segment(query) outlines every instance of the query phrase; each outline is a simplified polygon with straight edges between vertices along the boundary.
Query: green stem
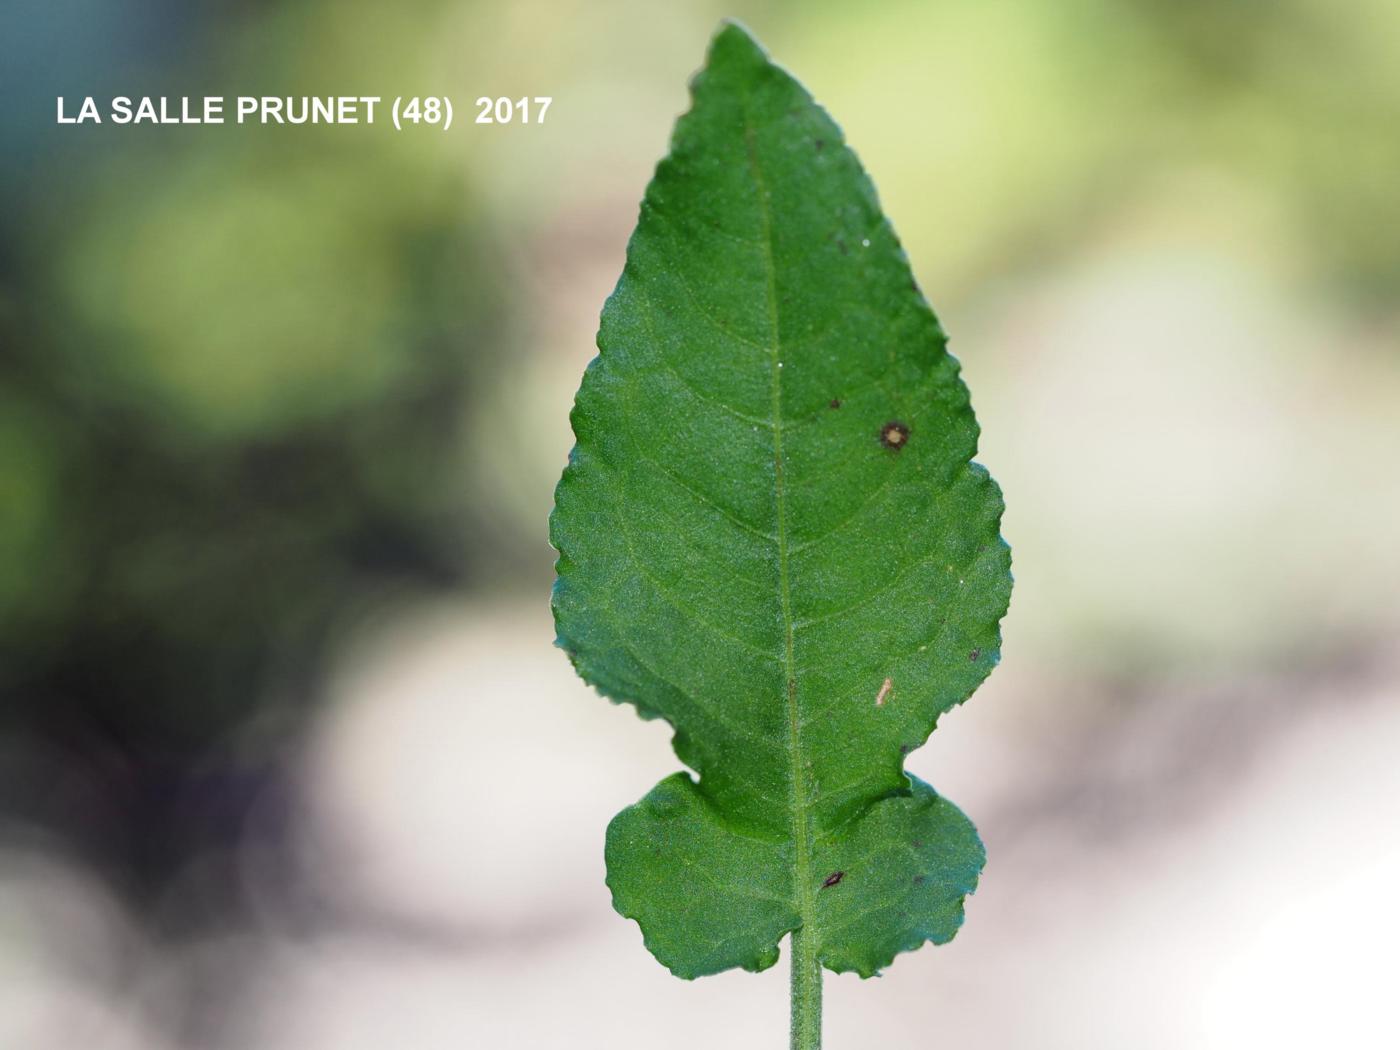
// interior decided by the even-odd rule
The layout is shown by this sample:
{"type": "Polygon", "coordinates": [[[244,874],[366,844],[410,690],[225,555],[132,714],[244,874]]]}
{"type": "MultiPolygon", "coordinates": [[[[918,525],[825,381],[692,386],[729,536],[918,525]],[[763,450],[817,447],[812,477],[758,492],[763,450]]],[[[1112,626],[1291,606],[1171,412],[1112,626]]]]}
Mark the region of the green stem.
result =
{"type": "Polygon", "coordinates": [[[815,938],[803,928],[799,928],[790,935],[791,969],[790,997],[791,1005],[791,1029],[790,1044],[791,1050],[821,1050],[822,978],[821,965],[816,956],[815,938]]]}

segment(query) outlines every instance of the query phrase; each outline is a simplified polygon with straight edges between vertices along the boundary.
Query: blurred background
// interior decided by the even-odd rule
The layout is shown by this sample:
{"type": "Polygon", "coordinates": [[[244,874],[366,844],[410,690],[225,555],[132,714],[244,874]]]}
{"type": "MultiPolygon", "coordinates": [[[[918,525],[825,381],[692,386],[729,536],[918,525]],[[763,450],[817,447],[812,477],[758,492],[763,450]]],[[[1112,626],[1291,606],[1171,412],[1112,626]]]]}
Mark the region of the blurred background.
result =
{"type": "Polygon", "coordinates": [[[1390,0],[940,0],[936,3],[644,3],[8,0],[0,30],[0,1046],[29,1050],[300,1050],[784,1046],[787,967],[683,983],[668,976],[609,904],[601,858],[605,822],[677,766],[665,730],[591,695],[552,646],[546,516],[570,443],[567,414],[644,188],[719,17],[740,16],[834,114],[861,155],[963,362],[985,433],[981,457],[1005,487],[1017,582],[1000,670],[908,763],[976,819],[991,860],[958,939],[902,957],[881,980],[828,976],[827,1045],[1174,1050],[1400,1045],[1394,999],[1400,872],[1400,8],[1390,0]],[[460,109],[451,133],[358,127],[55,127],[55,95],[451,94],[460,109]],[[476,95],[552,95],[543,126],[477,127],[465,119],[476,95]]]}

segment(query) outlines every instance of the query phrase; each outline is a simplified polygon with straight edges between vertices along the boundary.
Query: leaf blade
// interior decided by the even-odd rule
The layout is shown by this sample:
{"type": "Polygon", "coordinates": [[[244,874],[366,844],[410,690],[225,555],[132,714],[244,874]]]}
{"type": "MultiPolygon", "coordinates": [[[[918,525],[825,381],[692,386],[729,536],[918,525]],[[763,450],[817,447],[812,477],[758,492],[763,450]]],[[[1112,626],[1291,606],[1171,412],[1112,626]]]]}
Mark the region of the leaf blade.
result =
{"type": "MultiPolygon", "coordinates": [[[[1009,552],[999,535],[1001,492],[972,458],[979,433],[956,364],[863,171],[827,114],[738,27],[722,29],[643,202],[622,275],[602,314],[598,356],[586,372],[572,417],[578,442],[558,488],[550,536],[560,554],[554,604],[559,640],[587,682],[674,726],[676,753],[701,779],[671,778],[614,822],[618,842],[651,842],[652,853],[608,844],[609,880],[618,910],[638,920],[654,953],[681,976],[695,976],[722,961],[755,969],[771,963],[781,934],[805,923],[816,926],[826,965],[869,975],[899,950],[951,937],[981,861],[981,845],[966,817],[903,772],[903,756],[926,740],[940,714],[968,697],[999,658],[999,620],[1010,597],[1009,552]],[[692,832],[716,821],[735,839],[790,848],[787,905],[750,926],[762,943],[743,936],[724,894],[700,886],[681,920],[645,901],[667,900],[692,832]],[[832,888],[814,884],[817,867],[875,833],[913,835],[933,814],[956,849],[948,863],[913,872],[883,921],[871,904],[885,890],[859,863],[832,888]],[[833,903],[860,896],[868,918],[852,924],[833,903]],[[670,800],[681,822],[658,820],[656,799],[670,800]],[[840,937],[821,934],[839,919],[847,928],[840,937]]],[[[771,889],[771,853],[745,846],[751,859],[732,869],[771,889]]]]}

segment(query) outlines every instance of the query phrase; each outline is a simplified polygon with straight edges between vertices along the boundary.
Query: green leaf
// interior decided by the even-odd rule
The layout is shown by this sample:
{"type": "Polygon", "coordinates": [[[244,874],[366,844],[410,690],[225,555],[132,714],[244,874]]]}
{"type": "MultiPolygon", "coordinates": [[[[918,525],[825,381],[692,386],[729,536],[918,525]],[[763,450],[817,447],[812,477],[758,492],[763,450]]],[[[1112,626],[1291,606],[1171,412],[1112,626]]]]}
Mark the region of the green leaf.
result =
{"type": "Polygon", "coordinates": [[[903,756],[924,742],[941,714],[968,697],[996,663],[1011,584],[1008,549],[998,534],[1002,497],[974,456],[979,432],[955,361],[861,166],[828,115],[737,26],[728,24],[716,37],[670,147],[645,195],[621,279],[602,312],[598,357],[587,368],[572,417],[577,443],[557,490],[550,534],[559,554],[553,603],[559,640],[582,677],[608,696],[673,725],[675,753],[699,778],[677,773],[614,819],[607,833],[608,880],[617,910],[639,922],[650,951],[680,977],[772,966],[784,934],[799,929],[826,968],[872,975],[902,951],[953,937],[985,858],[974,827],[959,810],[903,771],[903,756]]]}

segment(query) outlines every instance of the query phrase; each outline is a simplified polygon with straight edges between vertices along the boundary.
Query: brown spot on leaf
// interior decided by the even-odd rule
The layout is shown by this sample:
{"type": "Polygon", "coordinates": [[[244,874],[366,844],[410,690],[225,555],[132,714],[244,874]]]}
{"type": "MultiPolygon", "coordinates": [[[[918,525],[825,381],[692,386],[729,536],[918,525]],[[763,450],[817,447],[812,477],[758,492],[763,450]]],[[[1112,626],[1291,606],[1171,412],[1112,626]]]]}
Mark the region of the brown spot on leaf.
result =
{"type": "Polygon", "coordinates": [[[822,885],[823,889],[835,886],[841,882],[845,876],[845,872],[838,870],[827,876],[822,885]]]}
{"type": "Polygon", "coordinates": [[[907,425],[898,421],[889,421],[880,428],[879,441],[886,447],[897,451],[901,449],[907,444],[909,437],[909,429],[907,425]]]}
{"type": "Polygon", "coordinates": [[[982,653],[980,647],[971,650],[969,654],[969,662],[976,662],[982,653]]]}
{"type": "Polygon", "coordinates": [[[824,140],[820,139],[815,139],[814,142],[815,149],[819,152],[823,150],[825,145],[824,140]]]}
{"type": "Polygon", "coordinates": [[[923,885],[926,880],[926,876],[922,874],[913,876],[913,885],[923,885]]]}
{"type": "Polygon", "coordinates": [[[838,398],[833,398],[829,403],[829,407],[834,410],[840,408],[843,402],[838,398]]]}

